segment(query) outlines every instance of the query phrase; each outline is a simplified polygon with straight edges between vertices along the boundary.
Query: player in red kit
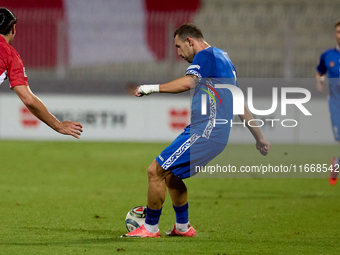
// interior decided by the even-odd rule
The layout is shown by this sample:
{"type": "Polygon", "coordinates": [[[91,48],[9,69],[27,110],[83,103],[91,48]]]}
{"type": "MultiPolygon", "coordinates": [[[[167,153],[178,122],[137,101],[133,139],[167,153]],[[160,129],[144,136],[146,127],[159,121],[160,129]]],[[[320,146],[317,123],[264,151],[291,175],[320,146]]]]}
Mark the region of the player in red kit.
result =
{"type": "Polygon", "coordinates": [[[27,77],[23,63],[19,55],[11,45],[16,33],[16,28],[17,18],[11,11],[2,7],[0,9],[0,86],[7,77],[10,83],[10,88],[13,89],[28,109],[39,119],[45,123],[50,127],[61,134],[74,136],[76,138],[80,138],[82,130],[82,125],[77,122],[65,121],[61,122],[49,112],[43,103],[38,97],[34,95],[30,89],[27,81],[27,77]]]}

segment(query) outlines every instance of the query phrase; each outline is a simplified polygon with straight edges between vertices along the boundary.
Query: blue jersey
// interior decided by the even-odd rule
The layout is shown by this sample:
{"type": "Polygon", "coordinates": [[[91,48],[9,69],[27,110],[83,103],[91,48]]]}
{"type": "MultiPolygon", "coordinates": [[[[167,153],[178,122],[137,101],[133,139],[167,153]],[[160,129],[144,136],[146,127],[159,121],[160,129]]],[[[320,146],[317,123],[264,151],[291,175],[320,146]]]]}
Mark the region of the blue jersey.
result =
{"type": "Polygon", "coordinates": [[[200,82],[194,89],[191,105],[191,120],[190,127],[191,133],[195,133],[200,135],[205,138],[218,143],[227,144],[229,138],[230,128],[230,122],[233,117],[233,99],[232,94],[229,89],[219,88],[215,88],[215,84],[226,84],[238,86],[236,79],[236,71],[227,53],[220,49],[213,47],[208,47],[208,48],[200,51],[196,54],[191,65],[187,68],[186,75],[194,75],[198,77],[200,82]],[[202,113],[202,105],[207,104],[206,111],[202,113]],[[202,98],[207,98],[205,103],[202,98]],[[203,94],[207,96],[202,97],[203,94]]]}
{"type": "Polygon", "coordinates": [[[340,53],[339,48],[334,48],[332,49],[326,50],[321,56],[319,65],[317,67],[317,72],[322,75],[326,74],[327,73],[329,79],[330,87],[329,104],[331,112],[332,111],[340,111],[340,53]]]}

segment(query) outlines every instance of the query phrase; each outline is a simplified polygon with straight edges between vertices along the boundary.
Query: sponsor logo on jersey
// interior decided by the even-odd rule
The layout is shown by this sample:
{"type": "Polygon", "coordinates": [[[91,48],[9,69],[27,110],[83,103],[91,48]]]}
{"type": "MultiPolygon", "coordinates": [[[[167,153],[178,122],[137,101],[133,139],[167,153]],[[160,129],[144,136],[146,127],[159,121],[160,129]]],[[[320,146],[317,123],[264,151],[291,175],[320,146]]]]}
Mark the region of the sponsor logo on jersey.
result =
{"type": "Polygon", "coordinates": [[[25,67],[23,67],[24,78],[25,77],[27,77],[26,70],[25,72],[25,67]]]}
{"type": "Polygon", "coordinates": [[[329,65],[331,66],[329,67],[334,67],[335,64],[332,60],[329,65]]]}

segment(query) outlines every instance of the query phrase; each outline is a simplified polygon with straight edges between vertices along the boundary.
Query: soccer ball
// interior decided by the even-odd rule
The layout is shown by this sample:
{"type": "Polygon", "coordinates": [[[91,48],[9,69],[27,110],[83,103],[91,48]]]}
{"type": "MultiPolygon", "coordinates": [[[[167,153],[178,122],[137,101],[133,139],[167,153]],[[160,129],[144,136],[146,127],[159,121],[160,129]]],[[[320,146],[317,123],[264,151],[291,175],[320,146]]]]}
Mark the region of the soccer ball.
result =
{"type": "Polygon", "coordinates": [[[125,223],[128,231],[130,232],[136,229],[145,223],[146,211],[146,206],[138,206],[133,208],[127,213],[125,221],[125,223]]]}

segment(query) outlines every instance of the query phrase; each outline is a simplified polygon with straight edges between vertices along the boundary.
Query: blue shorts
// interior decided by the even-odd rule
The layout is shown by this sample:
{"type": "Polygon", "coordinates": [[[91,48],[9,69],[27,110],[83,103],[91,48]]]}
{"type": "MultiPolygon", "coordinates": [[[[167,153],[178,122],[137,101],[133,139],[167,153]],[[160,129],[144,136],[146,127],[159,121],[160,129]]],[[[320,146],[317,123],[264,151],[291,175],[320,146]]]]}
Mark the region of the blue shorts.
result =
{"type": "Polygon", "coordinates": [[[164,149],[161,153],[156,159],[160,166],[165,170],[169,170],[176,176],[182,179],[190,177],[196,174],[195,167],[198,166],[204,166],[219,154],[223,151],[226,145],[211,141],[205,138],[203,138],[199,135],[194,133],[190,133],[190,129],[186,130],[181,134],[173,141],[171,145],[164,149]]]}
{"type": "Polygon", "coordinates": [[[332,130],[333,130],[334,137],[336,141],[340,141],[340,111],[330,111],[331,117],[332,130]]]}

